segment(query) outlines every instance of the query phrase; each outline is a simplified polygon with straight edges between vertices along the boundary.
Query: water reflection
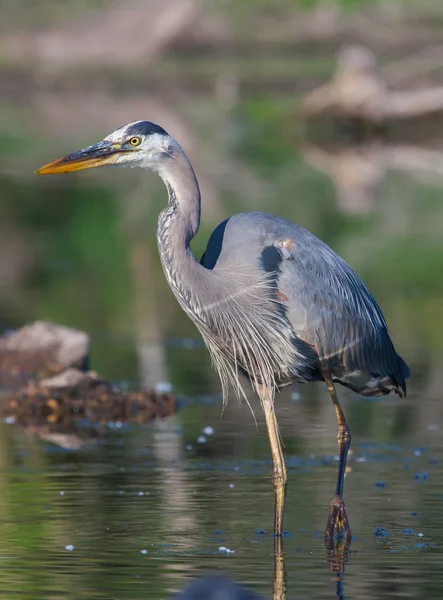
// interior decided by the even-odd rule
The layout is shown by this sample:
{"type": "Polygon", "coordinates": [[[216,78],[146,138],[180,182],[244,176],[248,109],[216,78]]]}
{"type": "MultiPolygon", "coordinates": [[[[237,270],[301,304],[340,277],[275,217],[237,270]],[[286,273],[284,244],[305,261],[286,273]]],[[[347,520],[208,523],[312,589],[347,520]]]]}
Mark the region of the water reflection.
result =
{"type": "MultiPolygon", "coordinates": [[[[247,408],[231,402],[220,419],[221,402],[185,402],[181,411],[171,419],[144,426],[109,427],[99,444],[77,450],[60,448],[11,425],[1,425],[0,464],[0,512],[2,523],[0,550],[5,566],[0,573],[0,583],[6,597],[49,597],[63,589],[67,598],[168,598],[207,571],[226,577],[266,598],[324,597],[371,598],[387,597],[387,589],[404,598],[419,598],[423,584],[428,598],[438,598],[443,581],[439,563],[443,541],[441,515],[443,449],[438,422],[414,417],[419,404],[414,398],[403,401],[367,401],[346,395],[344,402],[354,434],[352,469],[346,479],[348,510],[355,539],[351,548],[335,547],[333,553],[324,547],[323,529],[337,465],[334,416],[324,389],[300,387],[301,398],[294,400],[289,392],[279,396],[278,415],[284,441],[289,480],[285,524],[289,534],[281,540],[272,536],[273,491],[270,481],[272,471],[265,425],[258,413],[258,432],[247,408]],[[209,424],[216,430],[203,441],[197,441],[209,424]],[[373,536],[378,527],[385,529],[383,535],[373,536]],[[66,594],[67,580],[75,591],[66,594]]],[[[420,401],[433,413],[435,402],[420,394],[420,401]]]]}
{"type": "Polygon", "coordinates": [[[190,584],[180,593],[173,597],[177,600],[260,600],[260,597],[249,590],[239,586],[234,582],[222,577],[212,576],[207,576],[196,580],[190,584]]]}
{"type": "Polygon", "coordinates": [[[404,172],[406,178],[443,188],[443,156],[442,143],[434,139],[431,146],[423,143],[388,143],[378,138],[360,143],[347,142],[341,143],[332,142],[326,143],[306,143],[301,148],[302,155],[307,163],[330,178],[335,188],[338,204],[344,212],[357,214],[370,212],[379,199],[381,187],[388,171],[404,172]]]}

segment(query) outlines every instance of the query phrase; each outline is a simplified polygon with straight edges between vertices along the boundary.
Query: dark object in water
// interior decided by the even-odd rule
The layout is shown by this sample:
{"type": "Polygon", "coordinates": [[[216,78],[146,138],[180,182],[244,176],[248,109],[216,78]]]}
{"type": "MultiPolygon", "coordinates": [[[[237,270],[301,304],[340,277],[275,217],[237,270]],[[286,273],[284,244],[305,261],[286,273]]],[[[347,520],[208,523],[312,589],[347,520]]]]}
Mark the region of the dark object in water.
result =
{"type": "Polygon", "coordinates": [[[218,576],[205,576],[190,583],[184,590],[173,596],[173,600],[260,600],[261,597],[252,592],[225,578],[218,576]]]}
{"type": "Polygon", "coordinates": [[[50,389],[34,384],[30,384],[22,390],[3,393],[0,405],[0,416],[7,417],[14,417],[15,422],[26,425],[47,423],[56,424],[61,424],[74,421],[86,420],[92,423],[126,422],[141,423],[173,414],[175,410],[175,399],[170,394],[158,394],[154,391],[122,391],[119,387],[97,379],[92,375],[86,373],[81,388],[75,387],[71,389],[50,389]]]}

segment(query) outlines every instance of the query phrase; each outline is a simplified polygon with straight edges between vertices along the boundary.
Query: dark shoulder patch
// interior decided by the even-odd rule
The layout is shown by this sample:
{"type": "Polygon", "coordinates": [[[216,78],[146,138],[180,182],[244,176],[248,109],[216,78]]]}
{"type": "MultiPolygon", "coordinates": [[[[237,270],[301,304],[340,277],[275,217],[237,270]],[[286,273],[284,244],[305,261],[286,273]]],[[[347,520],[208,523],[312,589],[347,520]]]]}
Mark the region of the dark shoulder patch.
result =
{"type": "Polygon", "coordinates": [[[229,220],[229,218],[224,221],[218,225],[209,238],[206,250],[202,256],[200,262],[205,268],[212,270],[216,265],[222,250],[223,245],[226,226],[229,220]]]}
{"type": "Polygon", "coordinates": [[[141,121],[136,123],[135,123],[128,128],[126,133],[130,136],[135,135],[133,136],[140,135],[146,136],[154,134],[168,135],[166,131],[161,127],[151,122],[147,121],[141,121]]]}

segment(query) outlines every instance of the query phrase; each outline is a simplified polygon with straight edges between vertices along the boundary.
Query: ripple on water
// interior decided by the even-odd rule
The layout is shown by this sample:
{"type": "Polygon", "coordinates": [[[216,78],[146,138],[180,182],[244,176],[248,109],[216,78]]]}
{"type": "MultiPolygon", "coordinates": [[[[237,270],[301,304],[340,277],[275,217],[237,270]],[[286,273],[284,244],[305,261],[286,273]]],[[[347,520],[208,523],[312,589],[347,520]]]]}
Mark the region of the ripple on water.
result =
{"type": "MultiPolygon", "coordinates": [[[[54,451],[46,444],[39,446],[10,426],[2,438],[11,458],[1,472],[2,566],[0,573],[0,598],[60,597],[69,578],[78,598],[165,598],[204,569],[231,577],[270,598],[273,570],[273,495],[268,444],[264,431],[239,425],[237,417],[219,419],[219,405],[206,404],[172,420],[170,425],[123,428],[108,433],[100,444],[72,452],[54,451]],[[206,436],[206,443],[197,444],[198,436],[206,436]]],[[[387,588],[398,598],[439,597],[432,592],[443,586],[440,558],[443,541],[443,452],[438,442],[424,445],[415,439],[388,444],[376,439],[354,442],[344,489],[354,538],[343,582],[346,598],[378,599],[387,588]]],[[[323,435],[294,437],[284,433],[289,478],[284,543],[289,597],[330,598],[337,587],[330,574],[322,534],[334,489],[337,464],[333,431],[323,435]]]]}

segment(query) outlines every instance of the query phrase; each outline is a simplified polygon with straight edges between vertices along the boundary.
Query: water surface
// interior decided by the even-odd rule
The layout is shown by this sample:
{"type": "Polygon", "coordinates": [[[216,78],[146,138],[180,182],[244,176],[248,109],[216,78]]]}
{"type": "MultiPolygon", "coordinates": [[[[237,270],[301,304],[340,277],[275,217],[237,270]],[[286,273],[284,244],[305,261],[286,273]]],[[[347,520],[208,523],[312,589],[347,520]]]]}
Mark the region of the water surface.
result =
{"type": "MultiPolygon", "coordinates": [[[[238,407],[233,400],[222,415],[218,398],[186,400],[179,414],[166,420],[139,427],[111,424],[101,441],[73,451],[42,441],[37,435],[9,424],[1,425],[0,468],[0,515],[2,526],[1,547],[0,598],[166,598],[206,571],[225,574],[270,598],[272,586],[273,564],[271,465],[264,424],[257,409],[257,428],[246,406],[238,407]]],[[[391,400],[370,402],[346,395],[344,405],[354,432],[350,470],[346,478],[345,493],[354,539],[342,584],[345,598],[439,598],[443,584],[441,557],[443,538],[443,449],[438,422],[427,420],[417,422],[417,402],[427,402],[418,395],[406,401],[391,400]]],[[[329,570],[323,539],[328,506],[334,490],[336,467],[335,422],[325,389],[316,385],[299,389],[301,398],[286,392],[279,399],[279,413],[289,473],[284,545],[287,576],[287,598],[335,598],[337,582],[329,570]]],[[[429,413],[435,407],[429,399],[429,413]]]]}

